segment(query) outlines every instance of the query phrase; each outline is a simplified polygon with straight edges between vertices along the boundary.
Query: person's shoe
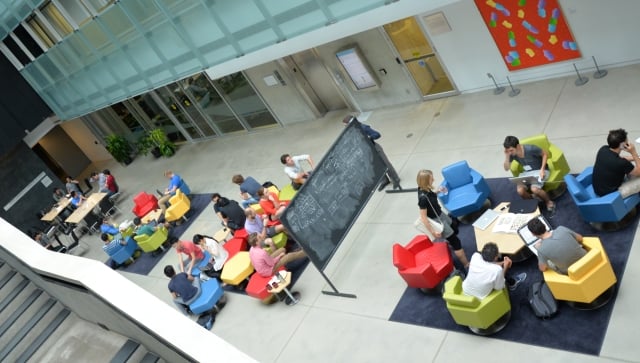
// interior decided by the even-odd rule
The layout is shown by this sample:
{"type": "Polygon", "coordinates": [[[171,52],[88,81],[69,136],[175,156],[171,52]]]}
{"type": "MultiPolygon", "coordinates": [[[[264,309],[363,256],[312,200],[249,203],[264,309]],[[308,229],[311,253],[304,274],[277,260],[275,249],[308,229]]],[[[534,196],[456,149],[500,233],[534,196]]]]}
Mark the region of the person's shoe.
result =
{"type": "Polygon", "coordinates": [[[513,276],[514,281],[515,282],[508,287],[510,291],[514,291],[520,284],[526,280],[527,274],[523,272],[524,273],[517,274],[514,278],[513,276]]]}
{"type": "Polygon", "coordinates": [[[548,206],[547,204],[547,209],[549,218],[553,218],[556,212],[556,205],[553,201],[551,206],[548,206]]]}

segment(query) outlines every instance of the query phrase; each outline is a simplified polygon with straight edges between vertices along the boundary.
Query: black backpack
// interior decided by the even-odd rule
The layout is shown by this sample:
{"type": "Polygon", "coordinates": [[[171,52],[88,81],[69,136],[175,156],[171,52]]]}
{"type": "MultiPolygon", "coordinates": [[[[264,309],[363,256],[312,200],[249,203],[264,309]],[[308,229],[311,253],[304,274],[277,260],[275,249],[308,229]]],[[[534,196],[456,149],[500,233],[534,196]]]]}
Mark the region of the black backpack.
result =
{"type": "Polygon", "coordinates": [[[550,319],[557,313],[558,305],[549,288],[543,280],[532,283],[528,296],[529,303],[534,313],[538,318],[545,319],[550,319]]]}

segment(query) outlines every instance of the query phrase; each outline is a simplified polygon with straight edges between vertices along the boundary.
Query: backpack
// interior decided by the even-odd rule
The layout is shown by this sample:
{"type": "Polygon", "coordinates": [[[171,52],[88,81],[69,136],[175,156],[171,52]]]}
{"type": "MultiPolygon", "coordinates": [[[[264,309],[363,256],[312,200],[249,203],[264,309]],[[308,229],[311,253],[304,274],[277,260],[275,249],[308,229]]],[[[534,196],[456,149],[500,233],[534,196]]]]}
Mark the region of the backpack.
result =
{"type": "Polygon", "coordinates": [[[537,281],[530,286],[528,297],[529,303],[534,313],[538,318],[545,319],[550,319],[557,313],[558,305],[547,285],[544,281],[537,281]]]}
{"type": "Polygon", "coordinates": [[[198,318],[197,321],[198,324],[208,330],[210,330],[215,322],[216,314],[211,313],[211,312],[201,314],[198,318]]]}

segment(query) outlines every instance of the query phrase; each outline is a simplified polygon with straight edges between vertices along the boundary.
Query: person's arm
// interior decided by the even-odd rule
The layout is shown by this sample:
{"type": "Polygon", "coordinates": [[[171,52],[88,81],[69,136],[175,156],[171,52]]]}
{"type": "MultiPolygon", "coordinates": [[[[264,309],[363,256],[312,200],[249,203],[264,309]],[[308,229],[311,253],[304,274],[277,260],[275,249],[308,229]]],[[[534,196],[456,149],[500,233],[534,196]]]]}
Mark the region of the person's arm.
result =
{"type": "Polygon", "coordinates": [[[629,143],[625,149],[631,156],[633,162],[635,163],[634,168],[629,174],[629,175],[634,176],[639,176],[640,174],[640,158],[634,144],[633,143],[629,143]]]}
{"type": "Polygon", "coordinates": [[[540,262],[539,261],[538,266],[540,271],[543,272],[547,270],[548,269],[548,265],[546,263],[540,262]]]}
{"type": "Polygon", "coordinates": [[[175,292],[170,292],[173,298],[176,299],[178,296],[175,292]]]}
{"type": "Polygon", "coordinates": [[[545,171],[547,163],[548,158],[548,154],[545,149],[541,149],[542,157],[541,166],[539,176],[540,180],[544,179],[545,175],[545,171]]]}
{"type": "Polygon", "coordinates": [[[190,261],[186,272],[188,276],[191,276],[192,269],[194,265],[196,260],[196,256],[195,252],[191,252],[190,255],[190,261]]]}
{"type": "Polygon", "coordinates": [[[435,230],[427,217],[427,210],[425,209],[420,209],[420,217],[422,222],[427,230],[431,232],[431,233],[434,237],[439,238],[441,237],[441,233],[436,231],[435,230]]]}
{"type": "Polygon", "coordinates": [[[315,167],[314,163],[310,155],[309,155],[307,159],[308,162],[310,166],[310,167],[312,171],[315,167]]]}
{"type": "Polygon", "coordinates": [[[510,156],[507,150],[504,151],[505,157],[505,161],[504,159],[503,166],[505,171],[509,171],[510,170],[511,160],[510,156]]]}
{"type": "Polygon", "coordinates": [[[179,259],[179,263],[180,271],[185,273],[184,266],[183,258],[180,251],[176,251],[178,255],[179,259]]]}

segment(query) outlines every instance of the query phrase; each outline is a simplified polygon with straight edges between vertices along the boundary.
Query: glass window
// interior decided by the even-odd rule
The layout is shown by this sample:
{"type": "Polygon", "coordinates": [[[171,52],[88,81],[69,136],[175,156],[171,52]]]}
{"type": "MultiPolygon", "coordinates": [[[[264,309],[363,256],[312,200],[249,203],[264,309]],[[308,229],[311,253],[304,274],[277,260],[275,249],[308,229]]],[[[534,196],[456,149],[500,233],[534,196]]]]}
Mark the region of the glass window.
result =
{"type": "Polygon", "coordinates": [[[73,28],[64,17],[59,10],[53,3],[49,2],[42,7],[41,10],[42,13],[47,20],[61,36],[65,36],[73,32],[73,28]]]}
{"type": "Polygon", "coordinates": [[[235,112],[243,118],[251,128],[263,127],[278,124],[266,107],[262,100],[256,93],[253,88],[241,72],[233,74],[213,81],[221,91],[235,112]]]}
{"type": "Polygon", "coordinates": [[[87,8],[78,0],[58,0],[58,3],[63,7],[66,12],[77,25],[80,26],[90,19],[91,15],[87,8]]]}
{"type": "Polygon", "coordinates": [[[47,47],[51,47],[54,45],[54,41],[55,37],[49,31],[41,22],[41,21],[34,16],[33,16],[27,20],[28,24],[41,40],[47,47]]]}

